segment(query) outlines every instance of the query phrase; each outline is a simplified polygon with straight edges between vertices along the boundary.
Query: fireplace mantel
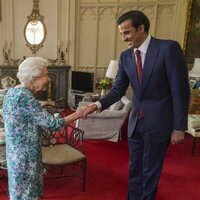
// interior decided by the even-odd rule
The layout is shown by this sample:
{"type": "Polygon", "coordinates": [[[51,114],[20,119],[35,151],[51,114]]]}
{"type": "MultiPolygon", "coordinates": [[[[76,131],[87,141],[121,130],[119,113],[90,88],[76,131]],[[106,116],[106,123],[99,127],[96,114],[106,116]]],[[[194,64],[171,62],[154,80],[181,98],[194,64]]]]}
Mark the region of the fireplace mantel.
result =
{"type": "MultiPolygon", "coordinates": [[[[51,82],[51,88],[50,86],[51,92],[50,97],[52,101],[57,101],[55,100],[63,99],[63,105],[61,106],[67,107],[68,105],[68,92],[69,86],[68,88],[69,82],[68,84],[69,77],[69,73],[70,67],[65,65],[61,66],[57,66],[51,65],[53,66],[48,66],[49,75],[51,82]]],[[[18,81],[16,82],[19,83],[19,81],[16,76],[16,75],[18,71],[18,66],[0,65],[0,79],[4,78],[2,77],[10,76],[18,81]]],[[[41,100],[46,100],[49,98],[47,92],[45,92],[38,98],[41,100]]],[[[2,88],[1,82],[0,84],[0,88],[2,88]]]]}

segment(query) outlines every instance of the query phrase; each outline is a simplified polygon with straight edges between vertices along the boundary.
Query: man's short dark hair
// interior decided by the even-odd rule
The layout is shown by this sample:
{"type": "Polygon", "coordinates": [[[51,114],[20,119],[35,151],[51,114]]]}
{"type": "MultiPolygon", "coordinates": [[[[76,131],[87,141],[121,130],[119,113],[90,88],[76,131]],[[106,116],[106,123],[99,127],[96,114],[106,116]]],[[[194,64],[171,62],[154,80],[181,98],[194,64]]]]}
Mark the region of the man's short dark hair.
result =
{"type": "Polygon", "coordinates": [[[126,20],[131,20],[132,22],[132,26],[136,28],[137,29],[140,25],[144,25],[144,31],[148,33],[150,27],[150,23],[148,18],[147,17],[143,12],[136,10],[133,10],[129,11],[120,16],[117,20],[117,24],[119,25],[126,20]]]}

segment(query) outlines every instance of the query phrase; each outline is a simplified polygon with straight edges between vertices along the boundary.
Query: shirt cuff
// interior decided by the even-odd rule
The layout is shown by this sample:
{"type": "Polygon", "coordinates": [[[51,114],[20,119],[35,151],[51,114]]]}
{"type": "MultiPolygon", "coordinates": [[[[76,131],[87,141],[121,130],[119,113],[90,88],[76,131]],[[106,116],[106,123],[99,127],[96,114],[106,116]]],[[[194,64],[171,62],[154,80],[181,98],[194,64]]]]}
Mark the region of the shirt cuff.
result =
{"type": "Polygon", "coordinates": [[[97,102],[95,102],[96,105],[99,111],[100,110],[102,109],[102,106],[100,102],[98,100],[97,102]]]}

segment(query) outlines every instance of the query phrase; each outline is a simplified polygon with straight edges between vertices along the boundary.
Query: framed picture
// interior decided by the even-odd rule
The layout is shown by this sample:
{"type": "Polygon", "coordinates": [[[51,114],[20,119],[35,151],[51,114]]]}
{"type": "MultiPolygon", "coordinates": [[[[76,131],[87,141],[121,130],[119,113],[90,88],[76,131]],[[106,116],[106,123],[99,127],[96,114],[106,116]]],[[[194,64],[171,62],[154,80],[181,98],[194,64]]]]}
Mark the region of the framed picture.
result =
{"type": "Polygon", "coordinates": [[[188,3],[188,7],[186,23],[184,40],[183,44],[183,48],[185,55],[186,60],[188,64],[193,64],[194,62],[194,58],[200,58],[200,11],[200,0],[189,0],[188,3]]]}

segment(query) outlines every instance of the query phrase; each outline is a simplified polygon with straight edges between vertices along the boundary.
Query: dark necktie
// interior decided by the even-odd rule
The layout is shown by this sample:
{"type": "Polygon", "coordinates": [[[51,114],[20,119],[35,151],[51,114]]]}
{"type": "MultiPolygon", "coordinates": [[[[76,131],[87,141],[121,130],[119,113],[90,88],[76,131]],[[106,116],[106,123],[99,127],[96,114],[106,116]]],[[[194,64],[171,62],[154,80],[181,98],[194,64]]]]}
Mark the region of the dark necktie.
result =
{"type": "Polygon", "coordinates": [[[137,69],[138,79],[141,85],[142,73],[142,63],[140,54],[140,50],[136,50],[136,63],[137,69]]]}
{"type": "MultiPolygon", "coordinates": [[[[136,59],[137,71],[138,79],[141,85],[142,73],[142,63],[141,59],[140,52],[139,50],[136,50],[136,59]]],[[[139,120],[144,117],[144,115],[142,109],[141,108],[139,109],[138,118],[139,120]]]]}

